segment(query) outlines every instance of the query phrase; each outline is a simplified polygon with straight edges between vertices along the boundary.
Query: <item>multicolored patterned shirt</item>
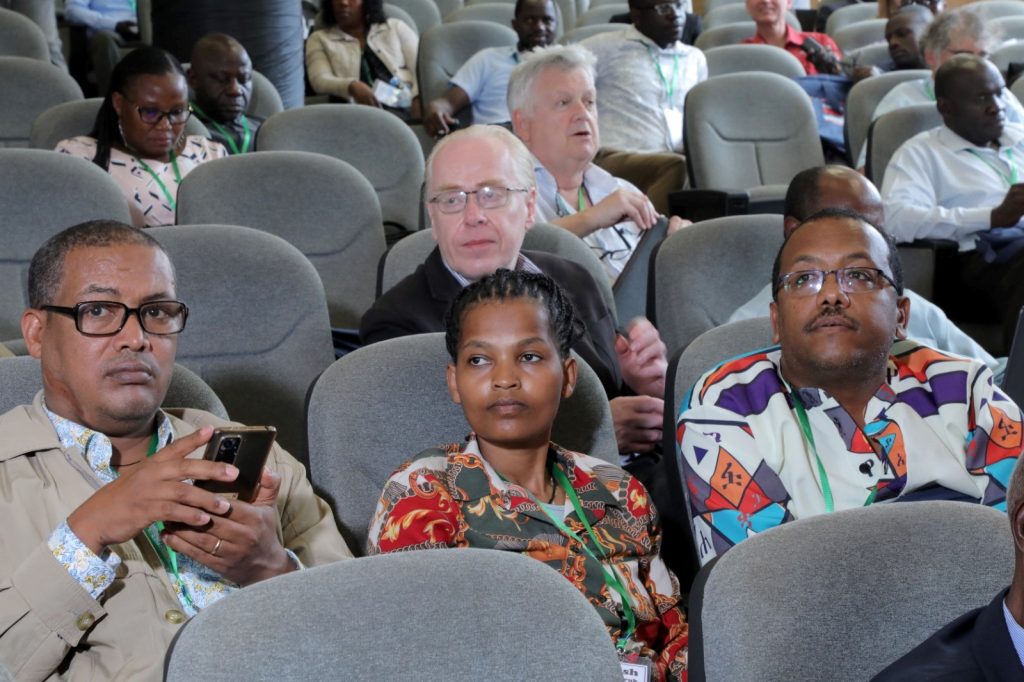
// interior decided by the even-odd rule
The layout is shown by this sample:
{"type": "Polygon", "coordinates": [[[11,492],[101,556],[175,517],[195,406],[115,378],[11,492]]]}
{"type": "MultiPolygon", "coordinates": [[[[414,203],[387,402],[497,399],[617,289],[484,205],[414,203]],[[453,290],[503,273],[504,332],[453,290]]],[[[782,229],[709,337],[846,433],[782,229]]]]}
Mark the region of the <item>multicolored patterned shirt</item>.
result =
{"type": "MultiPolygon", "coordinates": [[[[114,582],[116,570],[121,561],[117,554],[109,549],[100,557],[87,547],[70,528],[65,520],[49,536],[48,545],[55,557],[95,600],[114,582]]],[[[168,576],[185,614],[190,616],[234,590],[239,589],[237,585],[226,580],[214,571],[184,554],[177,554],[180,582],[168,576]]],[[[112,444],[107,436],[59,416],[44,407],[46,415],[54,426],[63,448],[67,450],[79,450],[91,470],[104,485],[113,481],[118,475],[111,466],[112,444]]],[[[158,411],[157,449],[166,446],[174,436],[170,420],[158,411]]],[[[159,532],[154,526],[137,538],[136,542],[150,541],[158,553],[166,548],[159,539],[159,532]]]]}
{"type": "MultiPolygon", "coordinates": [[[[504,481],[480,454],[478,442],[472,436],[466,444],[424,451],[396,471],[386,484],[369,530],[369,554],[446,547],[476,547],[518,552],[546,563],[570,580],[599,612],[615,641],[624,633],[624,612],[619,594],[607,587],[600,564],[575,541],[562,534],[524,488],[504,481]]],[[[605,557],[603,563],[617,572],[630,595],[638,626],[628,648],[655,659],[659,679],[685,680],[688,630],[680,605],[679,584],[660,557],[661,538],[656,513],[643,486],[620,467],[551,445],[554,462],[565,472],[602,547],[592,554],[605,557]]],[[[575,510],[565,514],[564,523],[583,540],[589,537],[575,510]]]]}
{"type": "Polygon", "coordinates": [[[867,404],[864,429],[860,429],[834,397],[816,387],[791,390],[780,374],[780,348],[757,351],[726,362],[702,376],[684,403],[676,426],[698,552],[702,564],[751,535],[788,521],[828,512],[825,489],[830,489],[835,511],[909,496],[971,499],[1005,511],[1005,490],[1022,446],[1021,412],[995,385],[991,371],[979,361],[945,354],[909,340],[896,342],[891,349],[887,378],[867,404]],[[813,444],[805,436],[794,397],[803,405],[813,444]],[[817,456],[826,475],[823,482],[817,456]]]}

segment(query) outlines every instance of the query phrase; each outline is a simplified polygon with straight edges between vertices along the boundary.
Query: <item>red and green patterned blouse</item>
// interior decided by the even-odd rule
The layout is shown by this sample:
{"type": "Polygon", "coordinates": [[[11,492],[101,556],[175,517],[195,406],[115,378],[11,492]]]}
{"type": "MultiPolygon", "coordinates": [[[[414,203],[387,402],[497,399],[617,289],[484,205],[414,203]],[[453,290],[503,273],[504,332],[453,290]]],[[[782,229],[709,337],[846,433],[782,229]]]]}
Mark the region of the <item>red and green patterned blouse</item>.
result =
{"type": "MultiPolygon", "coordinates": [[[[503,480],[479,453],[477,441],[471,437],[468,442],[424,451],[396,471],[387,482],[369,530],[369,554],[448,547],[490,548],[523,553],[547,564],[571,581],[599,612],[615,642],[626,629],[621,599],[616,591],[608,588],[597,560],[581,549],[579,542],[563,535],[523,488],[503,480]]],[[[655,660],[658,679],[686,680],[688,629],[681,607],[678,582],[660,557],[661,534],[656,512],[643,485],[619,466],[551,445],[554,462],[565,472],[602,547],[592,553],[617,572],[630,595],[637,626],[626,650],[639,652],[655,660]]],[[[591,543],[585,528],[571,505],[554,507],[577,537],[591,543]]]]}

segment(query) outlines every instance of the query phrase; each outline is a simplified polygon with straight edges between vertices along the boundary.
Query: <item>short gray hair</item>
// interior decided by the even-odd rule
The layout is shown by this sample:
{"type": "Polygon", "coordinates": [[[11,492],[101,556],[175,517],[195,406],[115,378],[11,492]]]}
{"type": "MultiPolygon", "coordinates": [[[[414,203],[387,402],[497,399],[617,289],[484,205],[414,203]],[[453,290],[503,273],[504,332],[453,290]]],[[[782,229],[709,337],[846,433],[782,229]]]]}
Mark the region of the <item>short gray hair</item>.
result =
{"type": "Polygon", "coordinates": [[[439,153],[454,140],[482,138],[490,138],[502,142],[514,159],[514,180],[520,188],[530,189],[536,187],[536,177],[532,155],[521,140],[501,125],[473,125],[465,129],[458,130],[442,138],[433,148],[426,161],[425,168],[425,186],[428,192],[431,191],[434,162],[439,153]]]}
{"type": "Polygon", "coordinates": [[[532,96],[533,84],[540,75],[549,68],[557,68],[563,71],[569,71],[579,69],[585,71],[593,83],[595,79],[595,66],[598,58],[588,49],[578,44],[554,45],[536,49],[524,56],[521,63],[513,70],[509,80],[507,102],[509,111],[521,110],[532,112],[533,100],[532,96]]]}
{"type": "Polygon", "coordinates": [[[955,36],[970,36],[979,47],[988,52],[998,44],[999,38],[998,32],[984,16],[981,11],[968,7],[958,9],[947,11],[937,16],[932,22],[921,38],[920,47],[922,54],[929,53],[936,56],[949,47],[955,36]]]}

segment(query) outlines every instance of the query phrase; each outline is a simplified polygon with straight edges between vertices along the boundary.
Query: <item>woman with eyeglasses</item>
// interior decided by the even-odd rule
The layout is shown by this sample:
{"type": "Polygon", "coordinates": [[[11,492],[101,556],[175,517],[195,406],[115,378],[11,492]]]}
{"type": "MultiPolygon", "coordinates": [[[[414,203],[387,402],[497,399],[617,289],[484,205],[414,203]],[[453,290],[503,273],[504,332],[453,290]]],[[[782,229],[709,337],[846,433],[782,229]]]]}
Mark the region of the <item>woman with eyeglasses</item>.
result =
{"type": "Polygon", "coordinates": [[[220,144],[201,136],[185,135],[185,125],[191,115],[185,73],[176,58],[160,48],[144,47],[127,54],[112,71],[109,91],[105,96],[91,134],[64,140],[56,146],[56,151],[89,159],[111,174],[127,197],[134,226],[141,227],[175,224],[177,190],[182,178],[200,163],[228,155],[227,150],[220,144]]]}

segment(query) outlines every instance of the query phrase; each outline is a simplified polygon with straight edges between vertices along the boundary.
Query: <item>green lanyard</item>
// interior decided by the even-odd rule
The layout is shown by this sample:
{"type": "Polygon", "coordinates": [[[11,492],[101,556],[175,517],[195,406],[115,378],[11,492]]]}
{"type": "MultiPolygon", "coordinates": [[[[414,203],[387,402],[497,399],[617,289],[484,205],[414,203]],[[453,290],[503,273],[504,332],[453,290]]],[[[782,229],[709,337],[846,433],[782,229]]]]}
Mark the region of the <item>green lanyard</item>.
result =
{"type": "MultiPolygon", "coordinates": [[[[811,450],[816,462],[822,491],[825,501],[826,513],[832,513],[834,509],[834,500],[828,476],[818,453],[804,405],[795,390],[791,390],[790,394],[793,399],[794,406],[802,433],[811,450]]],[[[868,506],[873,503],[877,493],[878,486],[877,481],[862,506],[868,506]]]]}
{"type": "Polygon", "coordinates": [[[585,194],[582,182],[578,190],[578,212],[582,212],[585,208],[585,194]]]}
{"type": "MultiPolygon", "coordinates": [[[[158,185],[165,197],[172,211],[176,211],[176,201],[160,177],[139,157],[135,155],[134,159],[153,179],[158,185]]],[[[176,184],[180,185],[181,176],[177,162],[175,153],[172,149],[170,153],[171,162],[174,172],[176,184]]]]}
{"type": "Polygon", "coordinates": [[[647,50],[655,66],[660,79],[666,90],[668,104],[671,108],[673,95],[678,78],[679,66],[679,55],[677,51],[673,55],[673,68],[671,82],[666,79],[662,69],[660,61],[648,44],[647,50]]]}
{"type": "MultiPolygon", "coordinates": [[[[198,611],[180,574],[178,566],[177,556],[175,551],[159,540],[159,535],[164,529],[163,521],[156,521],[154,525],[157,529],[154,534],[153,526],[145,528],[144,533],[161,561],[166,571],[171,575],[178,586],[182,596],[189,607],[194,611],[198,611]]],[[[154,431],[146,457],[150,457],[156,452],[159,441],[158,433],[154,431]]]]}
{"type": "Polygon", "coordinates": [[[967,151],[979,159],[997,173],[1002,180],[1006,182],[1009,187],[1017,184],[1018,178],[1018,170],[1013,158],[1012,149],[1007,149],[1007,160],[1011,171],[1009,175],[1005,174],[999,167],[973,149],[967,149],[967,151]]]}
{"type": "Polygon", "coordinates": [[[636,617],[630,602],[630,597],[617,572],[601,560],[607,558],[603,546],[597,538],[583,510],[577,495],[566,475],[557,465],[552,463],[552,475],[563,489],[567,497],[571,502],[578,517],[584,526],[594,545],[601,554],[601,558],[597,557],[580,536],[569,528],[563,520],[551,514],[544,505],[535,498],[528,490],[526,491],[530,498],[558,529],[563,534],[579,543],[585,554],[601,566],[606,585],[621,596],[627,628],[616,644],[618,650],[624,650],[636,629],[636,617]]]}
{"type": "Polygon", "coordinates": [[[233,135],[226,129],[207,115],[194,103],[192,103],[192,109],[197,113],[206,121],[213,125],[216,129],[225,139],[232,153],[236,155],[248,152],[251,139],[251,132],[249,123],[246,116],[242,113],[243,139],[240,151],[234,139],[233,135]]]}

